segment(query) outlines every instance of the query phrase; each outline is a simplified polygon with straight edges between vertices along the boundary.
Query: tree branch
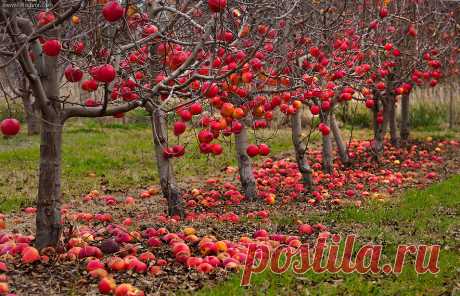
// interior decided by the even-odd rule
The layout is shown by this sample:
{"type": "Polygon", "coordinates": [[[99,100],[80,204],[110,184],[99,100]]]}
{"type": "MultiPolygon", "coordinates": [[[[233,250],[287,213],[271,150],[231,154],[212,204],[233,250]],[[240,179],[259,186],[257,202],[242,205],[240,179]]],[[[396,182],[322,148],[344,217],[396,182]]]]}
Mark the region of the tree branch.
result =
{"type": "Polygon", "coordinates": [[[72,117],[97,117],[112,116],[118,113],[122,113],[130,111],[134,109],[143,105],[144,103],[141,101],[132,101],[121,105],[113,106],[109,107],[104,111],[102,106],[94,107],[73,106],[65,108],[63,112],[62,122],[64,122],[68,119],[72,117]]]}

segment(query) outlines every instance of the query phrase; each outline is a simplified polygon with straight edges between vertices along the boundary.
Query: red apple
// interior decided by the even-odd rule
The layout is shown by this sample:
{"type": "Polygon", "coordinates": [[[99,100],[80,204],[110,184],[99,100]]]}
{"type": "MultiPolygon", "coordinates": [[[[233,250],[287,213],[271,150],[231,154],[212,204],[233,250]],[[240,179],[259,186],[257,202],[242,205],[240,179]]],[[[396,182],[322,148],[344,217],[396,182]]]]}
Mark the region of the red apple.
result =
{"type": "Polygon", "coordinates": [[[212,133],[208,130],[201,130],[198,134],[198,138],[200,143],[210,143],[213,139],[214,138],[212,133]]]}
{"type": "Polygon", "coordinates": [[[222,154],[223,150],[222,146],[221,145],[216,143],[217,144],[212,144],[212,152],[214,155],[218,155],[222,154]]]}
{"type": "Polygon", "coordinates": [[[44,54],[50,56],[58,56],[61,50],[61,45],[59,41],[55,39],[54,39],[46,41],[42,46],[42,49],[44,54]]]}
{"type": "Polygon", "coordinates": [[[311,113],[314,115],[318,115],[320,112],[320,107],[317,105],[312,105],[310,108],[311,113]]]}
{"type": "Polygon", "coordinates": [[[109,294],[113,292],[116,287],[116,284],[113,278],[107,277],[105,277],[101,279],[98,285],[99,292],[103,294],[109,294]]]}
{"type": "Polygon", "coordinates": [[[183,109],[185,110],[180,110],[178,113],[182,120],[186,122],[191,120],[193,115],[192,114],[189,110],[183,109]]]}
{"type": "Polygon", "coordinates": [[[86,268],[88,272],[92,271],[96,269],[103,269],[105,268],[104,264],[97,259],[92,259],[94,260],[90,260],[87,264],[87,266],[86,268]]]}
{"type": "Polygon", "coordinates": [[[387,17],[389,13],[387,8],[388,7],[382,6],[379,13],[380,17],[383,18],[387,17]]]}
{"type": "Polygon", "coordinates": [[[246,150],[247,154],[251,157],[254,157],[258,155],[260,151],[259,152],[259,148],[258,146],[254,144],[250,144],[250,146],[249,144],[246,150]]]}
{"type": "Polygon", "coordinates": [[[202,107],[200,103],[192,103],[194,104],[190,105],[190,111],[192,114],[193,115],[197,115],[201,113],[202,113],[203,110],[202,107]]]}
{"type": "Polygon", "coordinates": [[[66,78],[69,82],[77,82],[81,80],[83,76],[83,72],[78,68],[71,65],[67,66],[64,72],[64,74],[66,78]]]}
{"type": "Polygon", "coordinates": [[[22,262],[26,264],[32,263],[40,260],[40,255],[37,249],[29,246],[22,250],[22,262]]]}
{"type": "Polygon", "coordinates": [[[215,97],[219,92],[219,88],[216,83],[205,82],[202,87],[201,90],[202,94],[207,97],[210,98],[215,97]]]}
{"type": "Polygon", "coordinates": [[[20,129],[20,124],[18,120],[13,118],[5,118],[0,124],[0,129],[3,135],[4,134],[6,136],[13,136],[19,133],[20,129]]]}
{"type": "Polygon", "coordinates": [[[0,282],[0,295],[7,295],[9,291],[9,286],[7,282],[0,282]]]}
{"type": "Polygon", "coordinates": [[[214,267],[211,264],[204,262],[200,264],[197,268],[198,271],[204,273],[208,273],[212,271],[213,271],[214,267]]]}
{"type": "Polygon", "coordinates": [[[98,84],[96,80],[94,79],[89,79],[91,80],[86,80],[82,82],[81,88],[86,91],[90,92],[92,91],[96,91],[98,87],[98,84]]]}
{"type": "Polygon", "coordinates": [[[181,121],[178,121],[174,123],[173,129],[174,135],[178,136],[185,132],[186,128],[186,124],[185,123],[181,121]]]}
{"type": "Polygon", "coordinates": [[[310,235],[314,233],[314,230],[312,226],[308,224],[303,224],[299,225],[298,229],[301,234],[306,234],[310,235]]]}
{"type": "Polygon", "coordinates": [[[270,152],[270,149],[268,145],[264,144],[261,144],[258,146],[259,150],[259,154],[263,156],[267,156],[270,152]]]}
{"type": "Polygon", "coordinates": [[[111,270],[120,272],[125,270],[127,266],[126,262],[121,258],[119,257],[113,257],[108,259],[108,266],[111,270]]]}
{"type": "Polygon", "coordinates": [[[208,0],[208,5],[209,9],[213,12],[222,12],[225,8],[227,4],[227,0],[208,0]]]}
{"type": "Polygon", "coordinates": [[[114,22],[118,20],[123,16],[124,12],[124,10],[122,6],[116,1],[111,1],[107,3],[106,3],[103,8],[102,13],[105,19],[110,22],[114,22]]]}
{"type": "Polygon", "coordinates": [[[108,64],[104,64],[104,65],[99,66],[95,69],[94,70],[94,75],[93,77],[98,81],[108,83],[114,80],[116,76],[116,72],[114,67],[112,65],[108,64]]]}

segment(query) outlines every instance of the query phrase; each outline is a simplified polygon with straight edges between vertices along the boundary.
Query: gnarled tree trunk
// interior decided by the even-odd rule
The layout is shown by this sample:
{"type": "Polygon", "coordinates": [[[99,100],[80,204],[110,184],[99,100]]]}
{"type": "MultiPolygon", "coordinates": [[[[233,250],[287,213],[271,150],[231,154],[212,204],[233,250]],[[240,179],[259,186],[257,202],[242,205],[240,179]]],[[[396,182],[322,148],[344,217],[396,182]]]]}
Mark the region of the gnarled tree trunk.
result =
{"type": "Polygon", "coordinates": [[[165,113],[159,109],[154,109],[151,113],[151,118],[153,137],[153,143],[154,141],[156,159],[160,180],[160,184],[163,195],[167,200],[168,206],[168,215],[172,216],[176,215],[182,218],[185,216],[183,202],[181,198],[181,193],[176,183],[176,182],[172,166],[169,159],[164,157],[163,148],[168,144],[165,119],[165,113]]]}
{"type": "Polygon", "coordinates": [[[409,112],[410,110],[409,100],[410,96],[409,94],[404,94],[401,101],[401,118],[400,135],[401,141],[404,143],[408,141],[410,132],[409,112]]]}
{"type": "Polygon", "coordinates": [[[331,114],[331,128],[337,147],[338,152],[340,157],[340,159],[343,165],[346,166],[350,165],[350,160],[348,154],[346,145],[345,145],[343,140],[334,114],[331,114]]]}
{"type": "MultiPolygon", "coordinates": [[[[332,146],[331,135],[329,134],[327,135],[323,135],[322,138],[322,167],[324,172],[330,174],[332,174],[333,170],[333,159],[332,146]]],[[[321,122],[327,125],[328,126],[330,126],[330,115],[326,113],[320,115],[321,122]]]]}
{"type": "Polygon", "coordinates": [[[302,176],[302,182],[305,190],[311,191],[313,184],[312,174],[312,170],[309,165],[307,161],[306,155],[306,151],[307,147],[302,141],[301,136],[302,126],[301,113],[299,109],[291,118],[292,128],[292,138],[297,165],[300,172],[302,176]]]}
{"type": "Polygon", "coordinates": [[[50,118],[46,118],[42,121],[41,132],[40,158],[39,175],[39,184],[37,200],[37,206],[36,225],[37,229],[35,245],[40,249],[49,246],[56,246],[59,242],[61,231],[61,214],[60,210],[61,204],[61,185],[60,181],[61,175],[61,157],[62,135],[62,122],[57,114],[50,118]]]}
{"type": "Polygon", "coordinates": [[[258,195],[256,182],[253,174],[251,162],[249,157],[246,151],[248,144],[247,128],[243,123],[243,127],[240,133],[235,134],[235,141],[239,170],[240,180],[244,194],[250,200],[254,200],[258,195]]]}

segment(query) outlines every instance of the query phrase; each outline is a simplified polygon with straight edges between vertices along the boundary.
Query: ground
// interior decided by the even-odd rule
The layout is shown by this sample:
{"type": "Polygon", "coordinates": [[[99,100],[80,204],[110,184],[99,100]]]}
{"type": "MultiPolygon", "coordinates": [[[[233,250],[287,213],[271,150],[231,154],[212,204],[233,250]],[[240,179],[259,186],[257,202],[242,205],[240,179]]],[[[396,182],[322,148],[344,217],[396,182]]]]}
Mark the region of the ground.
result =
{"type": "MultiPolygon", "coordinates": [[[[291,185],[297,177],[293,165],[289,132],[284,129],[263,133],[272,150],[270,159],[257,159],[255,167],[261,192],[276,194],[273,206],[263,198],[252,202],[242,200],[238,192],[233,149],[227,149],[221,157],[207,159],[194,152],[174,164],[186,196],[188,216],[184,222],[164,217],[165,202],[157,192],[157,177],[152,152],[151,131],[143,125],[106,125],[93,123],[72,123],[64,135],[63,162],[63,191],[66,202],[66,230],[81,233],[92,232],[92,239],[85,242],[99,247],[102,239],[115,235],[108,225],[117,224],[130,234],[129,244],[139,247],[138,253],[148,250],[168,262],[160,274],[127,272],[113,274],[117,283],[128,282],[150,294],[191,293],[199,289],[199,293],[209,295],[239,295],[243,294],[278,295],[320,294],[431,295],[456,294],[459,288],[458,263],[460,259],[459,242],[460,161],[458,133],[454,131],[415,131],[408,149],[388,149],[379,165],[369,165],[365,151],[370,135],[368,130],[355,130],[351,148],[356,154],[354,167],[331,176],[315,173],[317,186],[313,195],[302,193],[291,185]],[[243,288],[239,286],[240,273],[219,268],[205,274],[189,269],[176,261],[169,245],[163,242],[157,249],[149,247],[143,231],[149,228],[165,228],[171,233],[181,233],[186,226],[196,229],[198,238],[212,236],[240,249],[242,237],[251,237],[258,229],[265,229],[271,234],[280,233],[290,238],[313,243],[317,236],[325,232],[344,235],[354,233],[358,235],[359,243],[383,243],[386,261],[393,260],[397,244],[440,244],[442,248],[440,259],[440,273],[417,276],[410,263],[400,275],[368,274],[313,274],[297,275],[291,272],[279,276],[268,272],[254,276],[251,287],[243,288]],[[298,229],[300,222],[316,226],[314,235],[301,235],[298,229]],[[112,221],[105,222],[102,214],[110,214],[112,221]],[[126,204],[127,196],[134,197],[134,204],[126,204]],[[152,194],[141,198],[149,188],[152,194]]],[[[35,215],[22,209],[34,206],[38,146],[38,138],[22,136],[0,142],[0,165],[4,168],[0,173],[1,210],[6,216],[6,231],[33,234],[35,215]]],[[[87,274],[85,260],[69,261],[50,253],[50,261],[23,265],[19,260],[2,257],[7,263],[10,288],[19,295],[48,293],[68,295],[97,294],[97,280],[87,274]]],[[[200,245],[188,242],[192,256],[202,256],[200,245]]],[[[319,137],[315,135],[310,156],[314,166],[319,164],[314,145],[319,137]]],[[[193,144],[191,139],[186,139],[191,151],[193,144]]]]}
{"type": "Polygon", "coordinates": [[[414,256],[409,257],[409,262],[400,275],[368,274],[317,274],[310,272],[303,275],[298,275],[291,272],[281,275],[266,272],[253,276],[251,288],[240,287],[241,274],[233,275],[230,280],[214,287],[202,289],[198,295],[316,295],[457,295],[460,291],[460,279],[458,271],[460,240],[460,219],[458,218],[460,206],[460,195],[458,191],[460,184],[460,176],[456,175],[423,191],[411,190],[392,201],[383,203],[379,202],[370,203],[362,208],[346,207],[327,213],[310,212],[307,216],[309,222],[323,221],[335,224],[332,228],[334,233],[346,234],[352,232],[358,235],[359,242],[383,243],[386,262],[393,260],[397,244],[441,244],[442,248],[439,263],[440,271],[437,275],[429,274],[417,275],[414,270],[414,256]]]}

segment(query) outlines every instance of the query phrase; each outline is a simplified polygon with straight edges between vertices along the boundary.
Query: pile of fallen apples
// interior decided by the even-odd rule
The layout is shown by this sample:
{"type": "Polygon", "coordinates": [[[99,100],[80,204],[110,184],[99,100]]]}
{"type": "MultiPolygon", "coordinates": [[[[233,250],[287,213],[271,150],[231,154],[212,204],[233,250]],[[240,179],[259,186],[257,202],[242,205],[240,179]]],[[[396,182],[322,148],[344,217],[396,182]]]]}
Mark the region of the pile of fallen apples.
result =
{"type": "MultiPolygon", "coordinates": [[[[348,168],[344,167],[337,160],[334,164],[335,169],[333,174],[323,173],[321,169],[322,157],[321,151],[317,149],[309,151],[313,173],[314,186],[312,192],[306,194],[298,168],[294,159],[286,159],[274,160],[270,158],[264,159],[262,163],[254,165],[254,174],[260,199],[268,205],[285,204],[295,201],[304,201],[313,206],[325,202],[338,205],[349,202],[354,202],[359,207],[363,199],[392,194],[398,189],[420,183],[429,182],[438,178],[438,174],[435,170],[443,164],[444,160],[442,154],[449,150],[459,149],[460,143],[452,140],[434,143],[432,147],[422,149],[415,144],[407,149],[395,149],[388,146],[379,164],[372,160],[373,155],[369,152],[371,143],[367,141],[351,141],[349,157],[353,160],[353,166],[348,168]]],[[[209,178],[201,187],[192,189],[183,196],[190,211],[185,220],[201,220],[206,218],[221,217],[217,212],[212,212],[213,208],[217,209],[240,205],[246,199],[243,193],[239,192],[238,185],[231,180],[238,179],[237,170],[229,167],[225,173],[232,178],[209,178]]],[[[228,213],[231,222],[237,222],[239,217],[228,213]]],[[[250,218],[258,213],[248,213],[250,218]]]]}
{"type": "MultiPolygon", "coordinates": [[[[131,295],[135,296],[144,295],[144,292],[128,283],[116,283],[117,274],[127,272],[141,274],[148,276],[156,276],[162,273],[162,267],[171,264],[182,264],[201,273],[210,273],[217,269],[225,269],[229,271],[236,271],[246,263],[249,244],[263,244],[272,249],[282,244],[292,247],[298,247],[302,244],[300,236],[296,236],[280,234],[269,234],[266,230],[262,229],[255,231],[252,237],[242,236],[239,241],[217,240],[213,235],[198,236],[195,227],[186,227],[177,233],[170,232],[165,228],[147,228],[142,231],[128,231],[124,225],[109,224],[101,228],[80,227],[67,242],[61,251],[49,247],[39,251],[31,245],[34,237],[17,234],[7,233],[0,234],[0,255],[3,260],[0,264],[1,272],[7,272],[10,264],[16,268],[26,265],[47,263],[51,260],[58,262],[73,262],[77,264],[84,263],[89,277],[97,279],[99,293],[120,296],[131,295]],[[157,258],[156,252],[161,249],[168,249],[170,258],[157,258]]],[[[327,237],[329,233],[324,225],[318,224],[311,226],[307,224],[301,224],[298,229],[300,235],[310,236],[318,232],[320,236],[327,237]]],[[[0,277],[0,294],[7,294],[9,291],[7,275],[3,274],[0,277]]],[[[262,253],[257,252],[254,259],[261,259],[262,253]]]]}

